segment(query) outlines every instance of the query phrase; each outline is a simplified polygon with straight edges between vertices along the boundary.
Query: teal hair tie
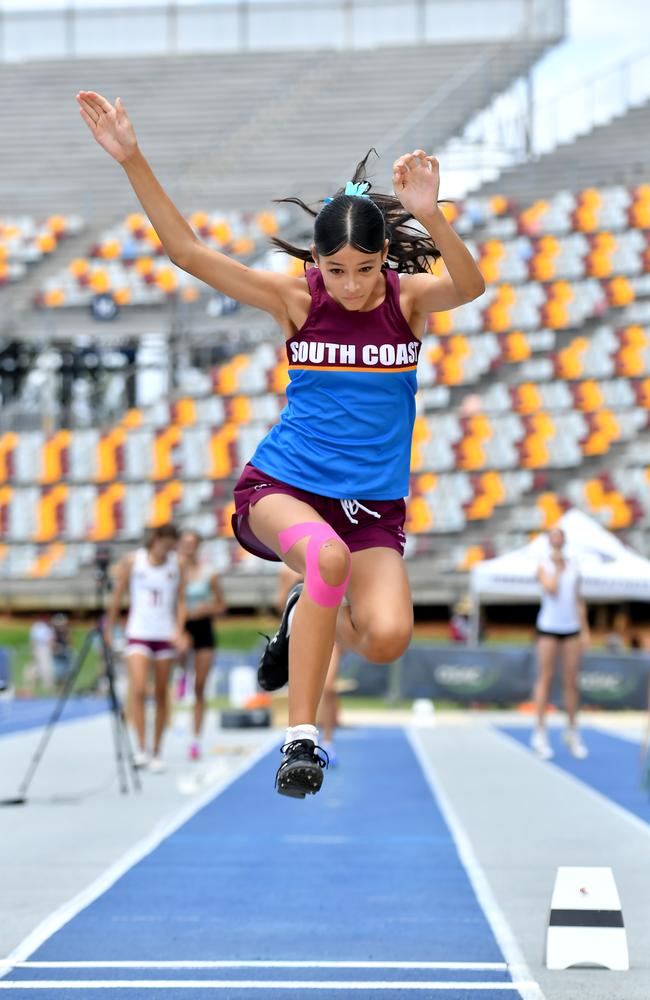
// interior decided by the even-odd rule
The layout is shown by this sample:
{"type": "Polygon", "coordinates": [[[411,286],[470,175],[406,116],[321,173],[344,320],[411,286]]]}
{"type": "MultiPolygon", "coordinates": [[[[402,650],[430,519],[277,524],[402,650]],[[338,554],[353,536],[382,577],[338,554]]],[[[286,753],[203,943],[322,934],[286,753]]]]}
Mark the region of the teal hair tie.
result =
{"type": "Polygon", "coordinates": [[[368,181],[362,181],[356,184],[352,181],[348,181],[345,188],[344,193],[345,195],[369,198],[369,196],[366,192],[371,187],[368,181]]]}
{"type": "Polygon", "coordinates": [[[326,197],[322,200],[323,202],[323,204],[327,204],[333,201],[333,198],[331,197],[326,197]]]}

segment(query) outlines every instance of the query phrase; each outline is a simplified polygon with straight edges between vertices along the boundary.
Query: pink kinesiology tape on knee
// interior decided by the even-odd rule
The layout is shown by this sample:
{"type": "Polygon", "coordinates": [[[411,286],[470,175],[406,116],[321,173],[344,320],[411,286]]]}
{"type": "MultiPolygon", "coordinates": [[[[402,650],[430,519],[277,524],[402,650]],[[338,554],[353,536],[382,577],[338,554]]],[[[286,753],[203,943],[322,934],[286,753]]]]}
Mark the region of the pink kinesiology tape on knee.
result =
{"type": "Polygon", "coordinates": [[[330,526],[321,522],[306,522],[291,526],[278,534],[283,555],[296,543],[308,535],[309,539],[307,544],[305,582],[308,594],[314,602],[326,607],[335,607],[340,603],[345,593],[350,577],[350,568],[343,582],[339,585],[330,585],[323,578],[320,570],[319,559],[320,550],[325,542],[334,538],[346,545],[330,526]]]}

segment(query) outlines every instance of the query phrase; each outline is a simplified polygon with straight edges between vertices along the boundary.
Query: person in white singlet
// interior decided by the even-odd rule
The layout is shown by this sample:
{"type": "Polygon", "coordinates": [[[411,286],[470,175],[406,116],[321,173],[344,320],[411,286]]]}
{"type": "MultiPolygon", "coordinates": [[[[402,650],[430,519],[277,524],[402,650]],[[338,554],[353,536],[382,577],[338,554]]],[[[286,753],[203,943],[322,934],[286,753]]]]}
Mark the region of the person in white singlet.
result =
{"type": "Polygon", "coordinates": [[[175,550],[178,542],[178,529],[172,524],[163,524],[149,530],[146,545],[124,556],[118,567],[115,588],[105,624],[105,637],[110,646],[124,593],[129,590],[129,612],[125,632],[127,641],[126,654],[133,701],[133,719],[138,741],[135,762],[138,767],[148,766],[152,772],[161,772],[166,769],[160,755],[162,738],[167,719],[167,692],[171,670],[178,653],[184,647],[183,630],[185,615],[184,595],[185,575],[175,550]],[[146,747],[145,708],[148,675],[153,666],[155,673],[155,717],[153,753],[150,758],[146,747]]]}
{"type": "Polygon", "coordinates": [[[180,536],[179,553],[185,572],[185,597],[186,611],[184,627],[189,649],[193,654],[195,697],[193,719],[193,738],[188,749],[188,757],[192,760],[198,760],[201,756],[200,742],[205,706],[204,692],[207,679],[216,655],[217,640],[212,620],[227,609],[216,572],[199,559],[200,537],[195,530],[187,530],[180,536]]]}
{"type": "Polygon", "coordinates": [[[578,678],[582,651],[589,641],[589,629],[585,602],[580,596],[580,574],[578,565],[563,552],[565,537],[562,529],[554,528],[548,533],[549,553],[538,567],[537,574],[542,590],[541,606],[537,619],[538,676],[534,694],[537,724],[531,738],[531,746],[540,757],[547,759],[553,756],[545,725],[545,715],[557,660],[560,653],[563,664],[564,705],[569,719],[564,741],[575,758],[583,759],[589,754],[577,729],[578,693],[578,678]]]}

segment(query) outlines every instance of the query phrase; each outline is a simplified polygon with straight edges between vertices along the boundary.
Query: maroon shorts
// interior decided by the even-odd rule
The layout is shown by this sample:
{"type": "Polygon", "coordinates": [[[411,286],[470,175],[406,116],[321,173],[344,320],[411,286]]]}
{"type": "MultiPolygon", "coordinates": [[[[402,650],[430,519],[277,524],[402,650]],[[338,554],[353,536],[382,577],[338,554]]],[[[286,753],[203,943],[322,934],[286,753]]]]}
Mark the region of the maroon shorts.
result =
{"type": "Polygon", "coordinates": [[[336,532],[352,552],[375,547],[386,547],[394,549],[403,556],[405,541],[404,527],[405,517],[405,502],[403,498],[392,500],[342,500],[325,497],[284,483],[264,473],[248,462],[234,490],[235,512],[232,518],[232,525],[235,536],[243,548],[261,558],[272,561],[282,561],[275,552],[265,546],[253,533],[249,525],[248,514],[251,507],[263,496],[273,494],[284,494],[299,499],[310,505],[336,532]]]}
{"type": "Polygon", "coordinates": [[[128,637],[125,653],[127,657],[132,654],[137,653],[147,656],[155,661],[177,657],[177,651],[174,646],[170,641],[162,640],[153,640],[128,637]]]}

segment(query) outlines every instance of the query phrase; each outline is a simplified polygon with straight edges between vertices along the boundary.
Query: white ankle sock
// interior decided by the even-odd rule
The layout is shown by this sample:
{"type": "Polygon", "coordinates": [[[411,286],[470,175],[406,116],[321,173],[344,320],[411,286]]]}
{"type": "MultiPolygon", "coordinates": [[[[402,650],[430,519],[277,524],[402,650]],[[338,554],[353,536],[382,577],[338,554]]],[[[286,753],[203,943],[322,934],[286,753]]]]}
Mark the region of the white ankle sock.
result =
{"type": "Polygon", "coordinates": [[[319,734],[316,726],[308,724],[301,724],[299,725],[287,728],[285,740],[285,744],[298,740],[310,740],[316,745],[318,744],[319,734]]]}
{"type": "Polygon", "coordinates": [[[293,619],[297,606],[297,602],[296,602],[289,613],[287,621],[287,636],[290,635],[292,624],[293,619]]]}

